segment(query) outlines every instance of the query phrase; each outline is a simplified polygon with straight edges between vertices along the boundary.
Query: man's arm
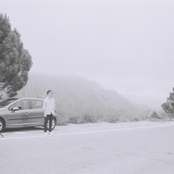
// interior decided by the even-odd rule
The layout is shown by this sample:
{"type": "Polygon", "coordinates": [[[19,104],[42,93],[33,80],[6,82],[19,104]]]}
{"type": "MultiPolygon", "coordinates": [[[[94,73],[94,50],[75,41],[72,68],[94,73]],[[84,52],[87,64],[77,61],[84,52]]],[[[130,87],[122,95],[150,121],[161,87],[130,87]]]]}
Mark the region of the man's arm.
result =
{"type": "Polygon", "coordinates": [[[46,116],[46,111],[45,113],[46,106],[45,101],[44,99],[43,104],[44,116],[45,118],[46,116]]]}

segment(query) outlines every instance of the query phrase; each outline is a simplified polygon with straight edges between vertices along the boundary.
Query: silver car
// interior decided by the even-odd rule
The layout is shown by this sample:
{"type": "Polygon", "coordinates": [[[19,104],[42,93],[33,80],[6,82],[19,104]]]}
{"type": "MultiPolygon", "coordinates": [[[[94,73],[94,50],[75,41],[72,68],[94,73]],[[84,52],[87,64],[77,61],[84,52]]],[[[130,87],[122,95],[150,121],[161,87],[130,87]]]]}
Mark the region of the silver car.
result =
{"type": "MultiPolygon", "coordinates": [[[[6,128],[16,128],[29,127],[40,126],[44,126],[44,116],[43,105],[43,101],[42,99],[34,98],[19,98],[21,99],[14,98],[10,98],[0,103],[0,132],[1,132],[6,128]]],[[[57,123],[58,118],[57,115],[53,117],[52,125],[52,129],[54,129],[57,123]]]]}

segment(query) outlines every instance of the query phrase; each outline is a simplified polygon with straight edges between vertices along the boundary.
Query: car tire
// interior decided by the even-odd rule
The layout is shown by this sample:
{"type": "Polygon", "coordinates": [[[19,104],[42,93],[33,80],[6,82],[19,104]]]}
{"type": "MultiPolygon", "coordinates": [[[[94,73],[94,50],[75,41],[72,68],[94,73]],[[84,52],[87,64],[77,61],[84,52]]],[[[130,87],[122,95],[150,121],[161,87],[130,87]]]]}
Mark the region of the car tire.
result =
{"type": "Polygon", "coordinates": [[[54,129],[56,125],[56,121],[55,117],[53,117],[52,124],[52,129],[50,130],[53,130],[54,129]]]}
{"type": "Polygon", "coordinates": [[[2,132],[5,126],[5,124],[3,120],[3,119],[0,118],[0,132],[2,132]]]}

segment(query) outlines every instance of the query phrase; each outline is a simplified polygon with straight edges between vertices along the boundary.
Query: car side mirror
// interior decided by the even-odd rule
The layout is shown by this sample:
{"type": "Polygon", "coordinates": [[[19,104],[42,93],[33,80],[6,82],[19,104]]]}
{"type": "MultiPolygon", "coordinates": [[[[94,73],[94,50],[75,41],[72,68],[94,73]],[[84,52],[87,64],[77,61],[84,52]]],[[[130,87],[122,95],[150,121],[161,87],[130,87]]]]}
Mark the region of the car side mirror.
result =
{"type": "Polygon", "coordinates": [[[19,107],[15,107],[11,109],[11,110],[15,112],[15,111],[19,110],[19,107]]]}

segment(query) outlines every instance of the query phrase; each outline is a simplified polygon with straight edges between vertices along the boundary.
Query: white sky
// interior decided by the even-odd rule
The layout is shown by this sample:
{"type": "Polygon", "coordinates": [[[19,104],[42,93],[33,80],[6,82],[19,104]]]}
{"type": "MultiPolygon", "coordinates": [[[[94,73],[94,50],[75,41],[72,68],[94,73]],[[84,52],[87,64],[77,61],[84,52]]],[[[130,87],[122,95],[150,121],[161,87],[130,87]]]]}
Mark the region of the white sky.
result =
{"type": "Polygon", "coordinates": [[[174,85],[173,81],[174,76],[174,1],[172,0],[92,0],[0,0],[0,12],[9,16],[12,28],[16,28],[21,34],[21,39],[24,43],[24,47],[29,50],[30,54],[32,55],[33,65],[31,72],[36,72],[53,74],[73,74],[82,75],[91,80],[98,82],[103,86],[110,89],[114,89],[129,100],[138,103],[144,103],[154,107],[160,108],[160,105],[165,102],[174,85]]]}

